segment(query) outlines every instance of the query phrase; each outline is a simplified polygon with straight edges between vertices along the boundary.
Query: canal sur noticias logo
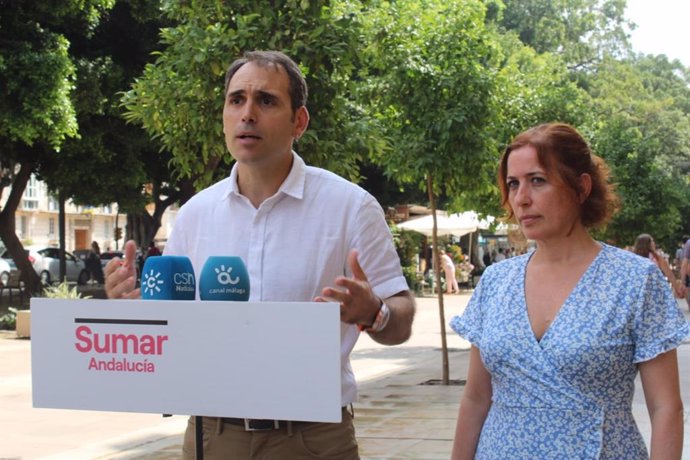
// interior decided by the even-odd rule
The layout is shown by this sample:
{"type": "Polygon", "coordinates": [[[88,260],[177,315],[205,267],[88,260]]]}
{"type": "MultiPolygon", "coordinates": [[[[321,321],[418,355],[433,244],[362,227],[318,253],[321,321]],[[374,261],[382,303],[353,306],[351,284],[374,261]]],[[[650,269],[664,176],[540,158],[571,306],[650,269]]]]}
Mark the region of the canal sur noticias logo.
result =
{"type": "Polygon", "coordinates": [[[75,332],[76,343],[75,347],[78,352],[89,355],[87,370],[92,371],[101,371],[143,373],[155,373],[155,358],[160,357],[164,354],[165,343],[169,340],[169,335],[131,332],[127,333],[105,332],[99,331],[97,325],[123,325],[129,328],[143,325],[166,328],[168,324],[168,320],[117,319],[99,318],[75,318],[76,327],[75,332]]]}
{"type": "MultiPolygon", "coordinates": [[[[147,296],[152,297],[161,292],[162,291],[161,287],[165,284],[166,280],[161,278],[162,272],[151,269],[150,271],[143,274],[142,285],[142,296],[145,297],[147,296]]],[[[175,292],[193,292],[195,289],[194,274],[189,272],[177,272],[172,275],[172,280],[175,292]]]]}

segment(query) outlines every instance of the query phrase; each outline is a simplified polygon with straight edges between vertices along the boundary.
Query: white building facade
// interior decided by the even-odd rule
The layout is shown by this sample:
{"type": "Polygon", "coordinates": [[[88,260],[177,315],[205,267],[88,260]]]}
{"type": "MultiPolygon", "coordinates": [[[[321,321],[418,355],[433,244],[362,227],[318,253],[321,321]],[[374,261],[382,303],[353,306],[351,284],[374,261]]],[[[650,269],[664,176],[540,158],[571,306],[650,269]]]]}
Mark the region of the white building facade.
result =
{"type": "MultiPolygon", "coordinates": [[[[117,203],[97,207],[76,205],[69,199],[65,204],[65,248],[70,252],[79,249],[89,249],[92,241],[97,241],[102,251],[121,249],[124,243],[124,228],[126,224],[126,215],[119,215],[117,203]],[[117,227],[121,228],[121,239],[115,241],[117,227]]],[[[57,246],[59,242],[59,204],[57,198],[49,194],[46,184],[38,180],[32,175],[27,185],[15,215],[16,234],[25,246],[57,246]]],[[[177,212],[176,207],[165,212],[161,227],[156,235],[155,239],[162,242],[166,241],[177,212]]],[[[0,205],[4,207],[8,193],[6,192],[0,201],[0,205]]]]}

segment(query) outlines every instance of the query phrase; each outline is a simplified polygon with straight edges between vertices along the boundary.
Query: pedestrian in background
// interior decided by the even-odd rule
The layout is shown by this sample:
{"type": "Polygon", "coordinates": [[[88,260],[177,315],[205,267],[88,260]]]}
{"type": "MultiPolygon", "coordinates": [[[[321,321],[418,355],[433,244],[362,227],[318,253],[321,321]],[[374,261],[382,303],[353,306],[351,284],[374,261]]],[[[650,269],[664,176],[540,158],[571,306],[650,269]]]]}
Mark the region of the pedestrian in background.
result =
{"type": "Polygon", "coordinates": [[[491,255],[490,254],[488,250],[486,250],[483,256],[482,260],[485,267],[485,268],[491,265],[492,263],[491,255]]]}
{"type": "Polygon", "coordinates": [[[521,133],[506,149],[500,161],[498,178],[503,204],[510,218],[518,223],[525,237],[536,242],[536,250],[489,267],[484,273],[462,317],[453,317],[451,327],[472,343],[467,381],[459,410],[452,459],[649,459],[646,447],[632,415],[633,383],[639,370],[651,423],[651,458],[681,459],[683,440],[683,413],[675,348],[690,334],[689,327],[659,269],[647,259],[594,240],[587,230],[603,225],[611,216],[617,200],[608,181],[608,168],[573,127],[562,124],[544,124],[521,133]]]}
{"type": "Polygon", "coordinates": [[[455,274],[456,270],[454,262],[450,255],[444,251],[440,252],[441,265],[444,271],[446,284],[446,293],[449,294],[454,293],[458,293],[459,291],[458,283],[455,274]]]}
{"type": "Polygon", "coordinates": [[[686,305],[690,310],[690,238],[687,238],[683,247],[681,264],[680,273],[680,278],[684,283],[686,287],[686,305]]]}
{"type": "Polygon", "coordinates": [[[673,288],[675,296],[679,298],[684,298],[686,289],[684,284],[681,280],[677,279],[665,257],[657,251],[654,239],[648,234],[640,234],[636,239],[633,248],[633,252],[638,255],[649,259],[659,268],[673,288]]]}
{"type": "Polygon", "coordinates": [[[86,268],[90,273],[92,279],[96,281],[99,285],[104,283],[104,277],[103,268],[101,264],[100,254],[101,254],[100,248],[97,242],[93,241],[91,245],[91,251],[89,251],[88,255],[85,262],[86,268]]]}
{"type": "Polygon", "coordinates": [[[146,256],[146,258],[150,257],[151,256],[159,256],[162,254],[160,250],[156,245],[154,241],[152,241],[154,240],[150,241],[146,256]]]}
{"type": "MultiPolygon", "coordinates": [[[[685,242],[690,238],[685,234],[678,243],[673,263],[673,269],[676,275],[680,276],[681,265],[683,258],[683,251],[685,242]]],[[[681,279],[684,283],[686,282],[681,279]]]]}

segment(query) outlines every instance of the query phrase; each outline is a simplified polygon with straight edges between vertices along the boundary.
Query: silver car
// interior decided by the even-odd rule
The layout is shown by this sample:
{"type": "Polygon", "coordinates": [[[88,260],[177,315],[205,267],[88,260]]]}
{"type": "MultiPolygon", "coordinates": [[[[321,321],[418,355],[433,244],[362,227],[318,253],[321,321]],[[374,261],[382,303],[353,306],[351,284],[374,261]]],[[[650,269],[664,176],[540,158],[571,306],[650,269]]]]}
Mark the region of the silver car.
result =
{"type": "Polygon", "coordinates": [[[7,260],[0,258],[0,282],[4,286],[6,286],[9,280],[10,272],[12,268],[7,260]]]}
{"type": "MultiPolygon", "coordinates": [[[[32,248],[27,248],[29,251],[29,259],[34,269],[39,276],[43,285],[49,285],[59,281],[59,249],[55,247],[32,248]]],[[[69,282],[75,282],[80,285],[84,284],[89,280],[90,276],[84,262],[78,259],[69,252],[65,252],[66,268],[66,280],[69,282]]]]}

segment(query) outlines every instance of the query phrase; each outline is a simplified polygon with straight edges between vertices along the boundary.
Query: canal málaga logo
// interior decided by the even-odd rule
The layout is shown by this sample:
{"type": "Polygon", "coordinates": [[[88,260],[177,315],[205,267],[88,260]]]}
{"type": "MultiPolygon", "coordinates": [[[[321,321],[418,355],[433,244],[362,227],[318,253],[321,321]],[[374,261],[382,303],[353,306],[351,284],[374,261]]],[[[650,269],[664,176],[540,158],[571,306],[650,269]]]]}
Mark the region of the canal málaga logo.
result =
{"type": "Polygon", "coordinates": [[[214,269],[217,274],[217,281],[222,285],[232,284],[233,285],[239,283],[240,279],[239,277],[231,278],[231,274],[233,267],[229,266],[226,270],[225,265],[221,265],[220,268],[216,268],[214,269]]]}
{"type": "Polygon", "coordinates": [[[161,272],[155,273],[153,269],[148,273],[144,273],[144,282],[142,283],[144,286],[144,290],[143,294],[146,295],[148,294],[153,297],[157,293],[161,292],[159,285],[164,284],[164,280],[160,279],[161,272]]]}

